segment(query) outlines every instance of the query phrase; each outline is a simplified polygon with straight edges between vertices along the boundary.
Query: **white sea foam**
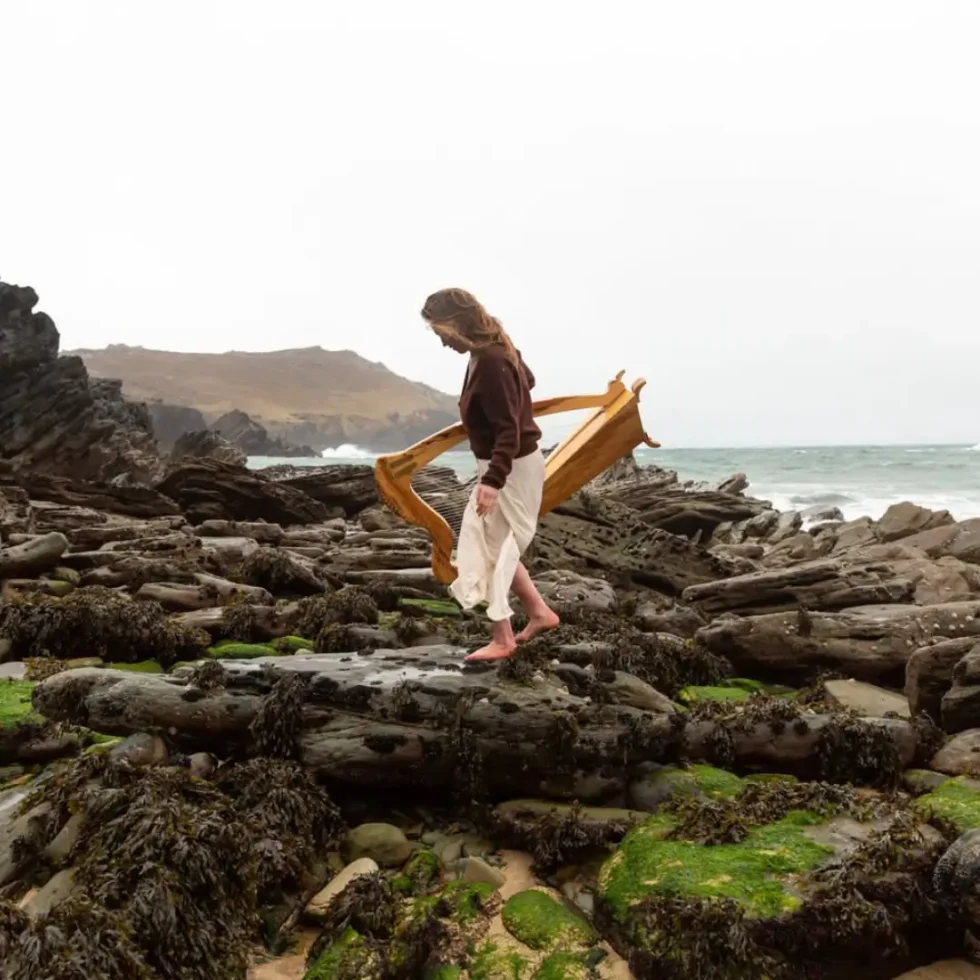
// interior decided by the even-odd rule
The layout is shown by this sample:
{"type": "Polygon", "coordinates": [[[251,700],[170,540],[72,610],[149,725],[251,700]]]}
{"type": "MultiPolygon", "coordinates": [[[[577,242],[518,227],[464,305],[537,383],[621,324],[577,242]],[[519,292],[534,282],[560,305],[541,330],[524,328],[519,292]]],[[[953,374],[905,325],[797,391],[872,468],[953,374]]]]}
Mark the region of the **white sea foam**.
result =
{"type": "Polygon", "coordinates": [[[343,444],[337,447],[325,449],[321,452],[321,456],[325,459],[334,460],[357,460],[374,459],[376,454],[372,453],[353,444],[343,444]]]}

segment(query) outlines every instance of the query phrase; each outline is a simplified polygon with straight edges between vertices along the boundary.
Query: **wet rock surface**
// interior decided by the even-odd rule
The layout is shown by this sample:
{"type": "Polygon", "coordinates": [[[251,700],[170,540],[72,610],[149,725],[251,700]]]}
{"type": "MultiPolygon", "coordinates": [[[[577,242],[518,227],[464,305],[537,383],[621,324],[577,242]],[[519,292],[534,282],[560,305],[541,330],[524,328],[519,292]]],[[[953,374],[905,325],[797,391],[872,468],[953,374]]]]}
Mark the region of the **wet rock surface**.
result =
{"type": "Polygon", "coordinates": [[[744,477],[717,487],[684,487],[670,474],[625,463],[545,518],[528,564],[563,624],[497,666],[463,667],[462,656],[485,641],[485,621],[458,608],[430,572],[428,537],[381,507],[365,466],[260,474],[205,457],[181,460],[152,489],[6,471],[0,485],[0,960],[8,975],[96,976],[323,980],[328,977],[417,978],[717,977],[721,980],[881,980],[980,947],[971,832],[980,829],[979,565],[971,561],[970,524],[904,504],[879,521],[813,523],[746,497],[744,477]],[[59,936],[79,936],[69,954],[59,936]]]}

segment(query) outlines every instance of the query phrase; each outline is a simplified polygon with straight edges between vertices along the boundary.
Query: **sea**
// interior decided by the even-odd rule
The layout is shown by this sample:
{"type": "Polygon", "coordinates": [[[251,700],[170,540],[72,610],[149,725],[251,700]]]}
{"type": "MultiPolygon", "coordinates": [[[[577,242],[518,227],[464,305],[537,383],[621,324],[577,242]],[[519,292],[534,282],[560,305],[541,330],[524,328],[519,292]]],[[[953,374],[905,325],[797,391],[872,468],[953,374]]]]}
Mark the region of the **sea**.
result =
{"type": "MultiPolygon", "coordinates": [[[[958,521],[980,516],[980,445],[865,446],[697,449],[672,448],[636,450],[635,456],[640,465],[653,464],[677,471],[680,480],[716,484],[739,472],[749,479],[748,495],[770,501],[779,511],[802,511],[815,507],[838,507],[848,521],[863,516],[878,518],[895,502],[910,501],[929,508],[948,510],[958,521]]],[[[324,451],[322,458],[308,459],[250,458],[249,466],[257,469],[280,463],[315,466],[330,463],[371,463],[376,456],[352,445],[324,451]]],[[[449,452],[437,459],[439,465],[451,466],[464,478],[470,477],[476,468],[469,452],[449,452]]]]}

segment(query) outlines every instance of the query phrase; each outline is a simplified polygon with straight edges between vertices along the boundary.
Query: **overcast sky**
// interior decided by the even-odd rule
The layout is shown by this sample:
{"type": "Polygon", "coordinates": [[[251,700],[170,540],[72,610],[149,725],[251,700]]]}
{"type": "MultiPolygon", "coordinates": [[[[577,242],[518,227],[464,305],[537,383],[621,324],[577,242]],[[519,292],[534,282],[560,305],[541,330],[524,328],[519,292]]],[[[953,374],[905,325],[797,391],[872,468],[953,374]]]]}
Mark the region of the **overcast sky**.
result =
{"type": "Polygon", "coordinates": [[[469,287],[506,325],[538,377],[540,396],[600,390],[618,369],[648,378],[643,414],[650,434],[671,446],[980,441],[980,4],[972,0],[656,0],[617,2],[382,0],[354,2],[211,0],[0,0],[3,148],[0,152],[0,277],[35,287],[61,330],[64,348],[128,344],[189,351],[350,348],[407,376],[455,392],[464,366],[422,327],[418,311],[427,293],[448,284],[469,287]]]}

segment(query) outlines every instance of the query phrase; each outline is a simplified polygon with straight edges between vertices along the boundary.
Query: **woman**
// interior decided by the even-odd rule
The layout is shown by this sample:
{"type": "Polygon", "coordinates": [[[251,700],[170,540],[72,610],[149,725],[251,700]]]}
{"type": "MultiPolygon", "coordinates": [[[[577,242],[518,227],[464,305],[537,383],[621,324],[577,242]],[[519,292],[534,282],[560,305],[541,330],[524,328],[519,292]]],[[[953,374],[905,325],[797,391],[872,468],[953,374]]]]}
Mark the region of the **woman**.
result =
{"type": "Polygon", "coordinates": [[[541,433],[532,416],[530,391],[535,381],[500,323],[468,291],[451,288],[430,295],[421,313],[445,346],[470,358],[459,404],[461,419],[477,462],[478,483],[465,509],[457,549],[458,576],[449,590],[466,610],[486,600],[491,627],[491,643],[465,658],[468,662],[497,660],[511,656],[518,644],[558,625],[558,616],[547,606],[520,560],[533,538],[541,504],[546,465],[539,446],[541,433]],[[508,595],[512,588],[528,615],[527,628],[514,637],[508,595]]]}

